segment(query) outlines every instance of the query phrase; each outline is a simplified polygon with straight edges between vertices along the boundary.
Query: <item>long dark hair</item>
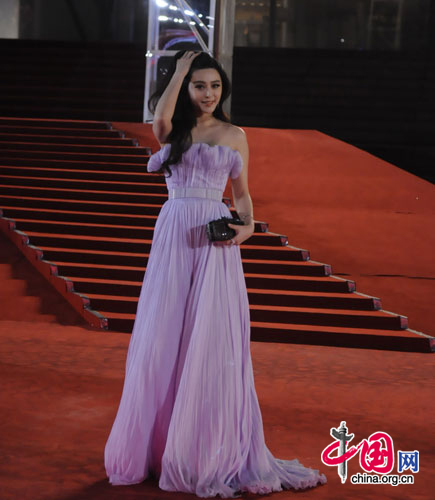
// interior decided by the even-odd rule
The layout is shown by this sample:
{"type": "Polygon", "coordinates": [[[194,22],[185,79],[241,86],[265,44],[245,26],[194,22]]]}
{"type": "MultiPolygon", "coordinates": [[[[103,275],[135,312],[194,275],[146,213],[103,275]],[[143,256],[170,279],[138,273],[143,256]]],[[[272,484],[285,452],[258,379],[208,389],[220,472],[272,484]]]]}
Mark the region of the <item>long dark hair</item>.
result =
{"type": "MultiPolygon", "coordinates": [[[[163,162],[161,168],[156,172],[163,173],[165,169],[172,175],[169,165],[178,163],[181,159],[182,155],[192,144],[192,139],[191,130],[197,123],[193,105],[188,92],[188,85],[191,79],[192,74],[195,70],[212,68],[217,70],[222,80],[222,93],[221,98],[213,113],[214,117],[225,122],[230,122],[230,117],[222,108],[223,104],[231,93],[231,84],[227,75],[218,61],[205,52],[203,52],[196,56],[193,60],[190,68],[184,79],[180,89],[172,119],[172,129],[167,138],[166,142],[170,144],[170,152],[168,158],[163,162]]],[[[148,101],[148,109],[154,115],[157,104],[161,96],[168,85],[176,69],[177,61],[187,50],[180,50],[172,58],[168,72],[148,101]]]]}

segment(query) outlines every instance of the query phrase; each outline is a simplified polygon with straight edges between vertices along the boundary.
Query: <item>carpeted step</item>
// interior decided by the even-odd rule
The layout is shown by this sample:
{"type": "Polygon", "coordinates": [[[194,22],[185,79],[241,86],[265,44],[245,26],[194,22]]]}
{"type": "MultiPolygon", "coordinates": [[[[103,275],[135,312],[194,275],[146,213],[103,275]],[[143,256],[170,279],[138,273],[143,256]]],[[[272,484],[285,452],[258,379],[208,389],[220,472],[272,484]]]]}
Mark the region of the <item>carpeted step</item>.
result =
{"type": "Polygon", "coordinates": [[[76,137],[78,140],[89,137],[114,138],[125,138],[125,133],[119,130],[99,129],[67,128],[31,126],[9,125],[4,125],[0,120],[0,133],[13,134],[23,134],[35,137],[41,136],[72,137],[76,137]]]}
{"type": "MultiPolygon", "coordinates": [[[[26,234],[38,237],[48,237],[65,235],[67,237],[81,237],[85,236],[103,238],[118,238],[119,234],[123,234],[123,238],[128,238],[132,240],[141,240],[151,238],[154,230],[155,221],[147,227],[144,223],[141,227],[122,225],[108,224],[106,225],[96,224],[92,222],[81,223],[67,222],[29,220],[15,217],[14,220],[26,234]]],[[[269,232],[266,234],[253,234],[250,239],[252,245],[246,245],[246,258],[267,258],[277,260],[309,260],[308,252],[300,249],[293,249],[288,246],[286,236],[269,232]],[[278,248],[263,249],[265,246],[278,248]]],[[[9,210],[4,210],[4,214],[8,214],[9,210]]],[[[104,247],[104,240],[102,240],[102,247],[104,247]]]]}
{"type": "MultiPolygon", "coordinates": [[[[165,194],[161,192],[162,186],[146,182],[151,177],[147,177],[140,182],[118,181],[106,179],[107,180],[91,180],[87,179],[84,185],[84,180],[60,179],[51,177],[44,177],[41,175],[37,177],[30,176],[24,177],[20,175],[3,175],[0,173],[1,182],[4,187],[11,187],[15,189],[19,185],[25,194],[33,193],[32,189],[40,188],[46,191],[50,189],[55,190],[69,190],[73,196],[81,197],[84,190],[80,189],[85,185],[87,191],[111,193],[116,193],[123,192],[126,194],[142,194],[146,192],[150,194],[165,194]]],[[[41,193],[38,190],[36,196],[41,193]]],[[[134,199],[133,202],[138,200],[134,199]]]]}
{"type": "MultiPolygon", "coordinates": [[[[272,310],[274,306],[287,307],[294,309],[302,308],[332,310],[347,309],[358,311],[372,311],[381,309],[380,304],[375,301],[375,298],[355,293],[347,294],[320,293],[310,292],[290,292],[292,291],[281,292],[266,290],[248,290],[249,303],[253,306],[257,305],[270,306],[272,310]]],[[[108,310],[109,311],[135,314],[138,306],[138,297],[125,297],[125,302],[123,296],[115,293],[110,295],[91,293],[86,294],[91,299],[93,306],[100,311],[108,310]]]]}
{"type": "Polygon", "coordinates": [[[19,143],[21,147],[24,143],[27,148],[31,148],[30,144],[54,144],[82,146],[82,145],[99,146],[128,147],[137,147],[137,141],[133,139],[128,139],[116,137],[104,138],[106,137],[93,137],[91,134],[86,137],[67,136],[65,135],[60,136],[56,135],[40,134],[36,135],[30,134],[16,134],[0,131],[0,145],[5,143],[12,144],[19,143]]]}
{"type": "Polygon", "coordinates": [[[94,121],[90,120],[86,121],[80,120],[70,120],[66,119],[58,120],[34,118],[22,118],[0,117],[0,126],[26,127],[51,128],[55,128],[62,129],[66,128],[71,129],[80,129],[87,130],[91,129],[102,130],[112,130],[112,125],[108,122],[94,121]]]}
{"type": "MultiPolygon", "coordinates": [[[[394,330],[378,328],[363,328],[336,326],[332,325],[265,323],[266,322],[251,321],[251,341],[304,344],[361,348],[417,352],[433,352],[434,346],[431,338],[414,330],[408,329],[394,330]]],[[[105,310],[104,315],[108,318],[109,328],[121,332],[131,332],[133,327],[135,314],[115,313],[105,310]]],[[[256,310],[251,307],[251,313],[256,310]]]]}
{"type": "MultiPolygon", "coordinates": [[[[316,277],[296,276],[281,276],[250,273],[245,273],[245,278],[248,289],[254,285],[257,289],[325,293],[334,293],[347,294],[355,291],[355,282],[334,276],[316,277]]],[[[138,281],[116,280],[97,278],[74,277],[74,287],[76,291],[86,294],[91,293],[109,296],[112,295],[125,294],[129,296],[135,297],[139,296],[143,279],[138,281]]]]}
{"type": "Polygon", "coordinates": [[[103,145],[97,145],[75,144],[77,143],[67,144],[62,142],[58,143],[48,143],[40,142],[36,143],[30,142],[17,142],[19,141],[9,142],[4,140],[0,140],[0,156],[7,156],[8,151],[26,151],[34,153],[42,152],[83,153],[90,153],[98,155],[111,155],[118,156],[122,155],[145,156],[149,155],[149,148],[145,148],[119,143],[107,146],[103,145]]]}
{"type": "Polygon", "coordinates": [[[251,321],[251,340],[258,341],[315,345],[333,346],[372,349],[411,352],[433,352],[435,347],[433,339],[420,332],[408,328],[393,331],[381,329],[315,325],[293,324],[277,324],[251,321]]]}
{"type": "MultiPolygon", "coordinates": [[[[32,240],[32,244],[42,249],[48,246],[62,249],[92,250],[110,252],[120,252],[120,261],[123,253],[141,253],[149,251],[153,233],[153,227],[148,228],[132,229],[129,234],[128,229],[118,230],[118,234],[123,234],[122,238],[96,235],[89,231],[90,234],[68,234],[55,233],[51,234],[34,232],[26,230],[25,232],[32,240]]],[[[330,266],[319,263],[313,263],[309,258],[306,251],[299,249],[292,249],[285,247],[283,252],[278,251],[280,259],[272,259],[275,257],[273,245],[271,245],[270,254],[264,253],[262,246],[245,249],[243,245],[241,251],[246,270],[264,268],[272,271],[261,271],[267,274],[291,274],[295,272],[309,276],[322,276],[330,274],[330,266]],[[245,259],[245,250],[247,255],[245,259]]],[[[264,237],[271,240],[275,237],[266,233],[258,235],[258,239],[264,237]]],[[[281,244],[279,240],[275,244],[281,244]]]]}
{"type": "MultiPolygon", "coordinates": [[[[112,172],[117,173],[147,173],[146,166],[148,159],[147,157],[143,163],[142,157],[140,163],[126,163],[123,157],[116,162],[106,163],[103,161],[99,161],[98,157],[94,157],[89,161],[85,161],[82,156],[79,162],[68,158],[61,160],[47,158],[37,159],[26,152],[24,158],[16,157],[11,157],[7,155],[2,155],[0,150],[0,165],[3,167],[23,166],[24,167],[36,167],[38,170],[43,169],[59,170],[94,171],[104,174],[110,175],[112,172]]],[[[164,176],[148,173],[153,183],[158,183],[165,184],[164,176]]]]}
{"type": "Polygon", "coordinates": [[[0,206],[10,206],[54,210],[83,211],[94,211],[101,214],[107,213],[109,214],[115,211],[119,214],[142,215],[158,215],[161,209],[161,205],[149,203],[135,203],[127,204],[120,202],[113,202],[109,205],[104,201],[91,200],[84,202],[80,200],[69,200],[57,199],[50,197],[31,197],[22,195],[6,196],[0,194],[0,206]]]}
{"type": "MultiPolygon", "coordinates": [[[[7,176],[19,177],[23,181],[30,178],[53,179],[65,179],[76,180],[80,179],[86,181],[107,181],[107,184],[115,182],[143,183],[147,183],[150,190],[153,185],[163,188],[162,182],[156,183],[156,176],[152,177],[145,172],[111,171],[87,170],[83,170],[63,168],[56,168],[40,167],[36,168],[23,166],[0,166],[0,176],[3,178],[7,176]]],[[[166,185],[164,188],[167,193],[166,185]]]]}
{"type": "MultiPolygon", "coordinates": [[[[246,261],[246,259],[242,259],[244,272],[264,274],[310,276],[328,276],[332,273],[330,266],[326,264],[315,263],[311,261],[300,263],[289,263],[266,261],[261,260],[255,261],[246,261]]],[[[107,266],[100,268],[95,264],[90,268],[86,268],[83,264],[76,266],[72,263],[66,263],[64,264],[58,264],[60,274],[71,277],[82,276],[110,279],[117,279],[140,280],[143,274],[143,270],[133,270],[127,269],[123,266],[107,266]]],[[[128,248],[130,253],[137,253],[144,249],[145,245],[151,246],[151,240],[145,240],[140,243],[131,243],[127,246],[126,242],[124,242],[124,248],[128,248]]],[[[83,242],[76,243],[76,240],[71,239],[68,248],[86,249],[90,250],[100,246],[90,241],[87,245],[83,242]]],[[[106,242],[106,251],[121,251],[122,245],[117,241],[106,242]]],[[[43,242],[52,244],[57,240],[54,238],[50,241],[46,237],[43,242]]],[[[38,238],[32,238],[35,246],[39,247],[38,238]]],[[[67,244],[69,240],[65,239],[62,243],[67,244]]]]}
{"type": "MultiPolygon", "coordinates": [[[[16,220],[21,219],[32,219],[36,221],[59,221],[99,225],[103,224],[127,227],[154,227],[157,217],[153,215],[140,214],[132,215],[126,215],[115,213],[100,214],[95,212],[65,211],[51,211],[34,208],[30,209],[19,207],[10,207],[3,205],[3,216],[16,220]]],[[[267,232],[266,223],[255,221],[255,232],[267,232]]]]}
{"type": "Polygon", "coordinates": [[[21,186],[16,183],[10,185],[0,186],[0,196],[7,197],[14,194],[19,196],[36,198],[43,197],[54,199],[89,201],[113,202],[135,204],[139,203],[156,204],[162,205],[168,198],[167,194],[149,193],[141,193],[113,192],[102,189],[76,189],[73,191],[67,188],[34,187],[30,186],[21,186]]]}
{"type": "Polygon", "coordinates": [[[150,148],[135,148],[127,154],[120,151],[105,154],[103,151],[97,152],[94,148],[93,152],[81,151],[77,147],[75,152],[74,150],[67,151],[60,149],[58,151],[52,150],[29,150],[17,149],[17,144],[9,145],[8,149],[4,148],[0,148],[0,163],[4,164],[6,159],[11,158],[53,160],[91,162],[129,163],[139,165],[146,166],[147,158],[151,153],[150,148]]]}

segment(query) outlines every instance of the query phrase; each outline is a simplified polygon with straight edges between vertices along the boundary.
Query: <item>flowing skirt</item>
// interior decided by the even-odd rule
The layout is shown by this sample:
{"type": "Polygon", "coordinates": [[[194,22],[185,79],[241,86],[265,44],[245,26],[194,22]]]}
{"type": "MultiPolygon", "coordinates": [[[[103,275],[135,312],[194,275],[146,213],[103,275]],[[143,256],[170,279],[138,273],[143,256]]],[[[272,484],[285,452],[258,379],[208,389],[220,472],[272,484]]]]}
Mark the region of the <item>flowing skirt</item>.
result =
{"type": "Polygon", "coordinates": [[[316,470],[303,467],[297,459],[281,460],[274,457],[265,444],[262,418],[255,388],[250,349],[250,318],[248,298],[239,245],[229,246],[208,241],[204,226],[209,221],[223,216],[232,217],[228,207],[220,201],[204,198],[174,198],[164,203],[157,219],[151,249],[138,303],[136,317],[128,349],[123,390],[117,414],[105,447],[105,469],[111,485],[139,484],[150,476],[157,477],[162,490],[193,493],[200,497],[235,498],[241,490],[263,494],[290,488],[301,489],[325,483],[327,478],[316,470]]]}

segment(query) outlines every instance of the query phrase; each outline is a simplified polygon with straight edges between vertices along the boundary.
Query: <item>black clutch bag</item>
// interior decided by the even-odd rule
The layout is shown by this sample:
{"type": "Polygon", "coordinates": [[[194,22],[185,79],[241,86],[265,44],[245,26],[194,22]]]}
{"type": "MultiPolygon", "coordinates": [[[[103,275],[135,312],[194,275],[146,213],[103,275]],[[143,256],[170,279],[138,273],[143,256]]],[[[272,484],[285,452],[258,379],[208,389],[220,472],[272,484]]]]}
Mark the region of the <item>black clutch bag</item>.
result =
{"type": "Polygon", "coordinates": [[[236,231],[228,226],[228,223],[240,225],[244,225],[244,223],[241,219],[227,217],[223,217],[212,221],[206,224],[206,232],[208,237],[210,241],[223,241],[228,240],[232,238],[236,235],[236,231]]]}

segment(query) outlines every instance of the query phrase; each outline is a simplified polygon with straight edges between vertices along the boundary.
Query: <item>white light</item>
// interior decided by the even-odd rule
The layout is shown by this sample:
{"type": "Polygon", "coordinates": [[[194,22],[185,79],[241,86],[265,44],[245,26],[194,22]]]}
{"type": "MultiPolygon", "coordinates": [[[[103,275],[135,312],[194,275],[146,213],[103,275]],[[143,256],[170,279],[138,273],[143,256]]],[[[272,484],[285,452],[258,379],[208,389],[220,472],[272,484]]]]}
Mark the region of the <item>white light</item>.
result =
{"type": "Polygon", "coordinates": [[[158,15],[158,20],[161,21],[167,21],[170,19],[167,16],[161,15],[159,17],[158,15]]]}
{"type": "Polygon", "coordinates": [[[341,43],[344,43],[345,40],[342,38],[340,40],[341,43]]]}
{"type": "Polygon", "coordinates": [[[203,23],[199,23],[200,28],[201,27],[205,25],[203,23]]]}
{"type": "Polygon", "coordinates": [[[190,24],[191,25],[195,25],[195,22],[194,21],[190,21],[189,25],[190,24]]]}
{"type": "Polygon", "coordinates": [[[168,6],[168,3],[166,1],[162,0],[155,0],[157,6],[161,8],[163,8],[168,6]]]}
{"type": "Polygon", "coordinates": [[[206,25],[210,28],[213,28],[213,25],[206,25]]]}
{"type": "Polygon", "coordinates": [[[184,13],[189,16],[195,15],[193,14],[195,13],[189,10],[185,10],[184,13]]]}
{"type": "Polygon", "coordinates": [[[204,16],[202,14],[198,14],[198,17],[201,18],[204,16]]]}
{"type": "Polygon", "coordinates": [[[170,10],[174,10],[175,11],[179,9],[175,6],[171,5],[169,7],[170,10]]]}

